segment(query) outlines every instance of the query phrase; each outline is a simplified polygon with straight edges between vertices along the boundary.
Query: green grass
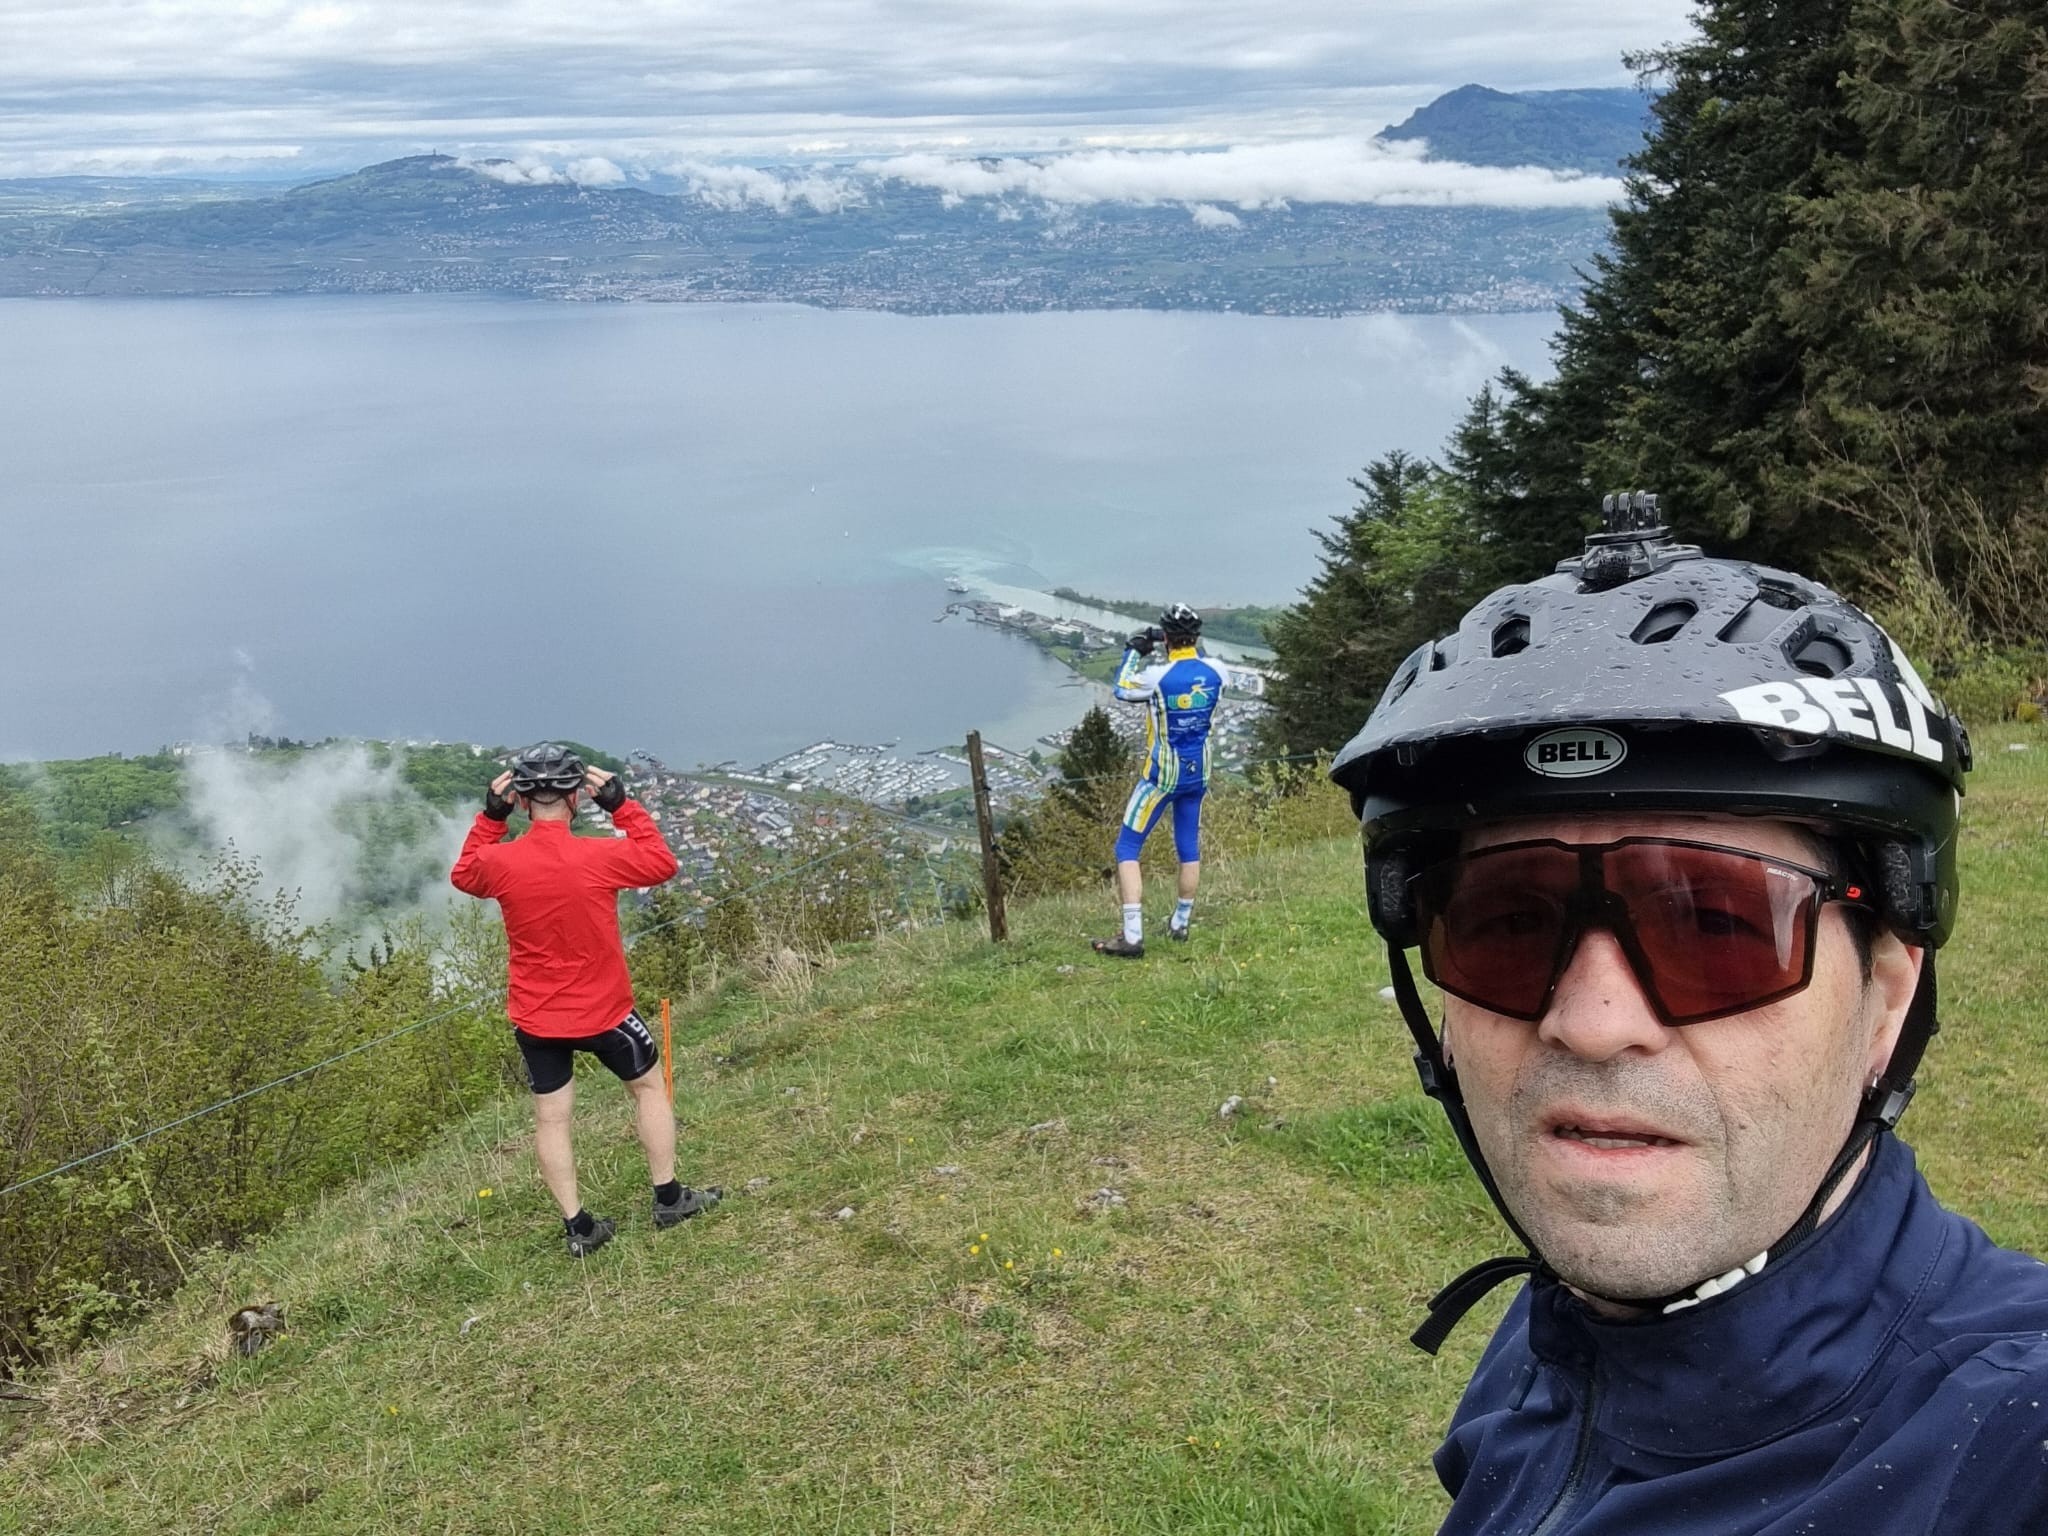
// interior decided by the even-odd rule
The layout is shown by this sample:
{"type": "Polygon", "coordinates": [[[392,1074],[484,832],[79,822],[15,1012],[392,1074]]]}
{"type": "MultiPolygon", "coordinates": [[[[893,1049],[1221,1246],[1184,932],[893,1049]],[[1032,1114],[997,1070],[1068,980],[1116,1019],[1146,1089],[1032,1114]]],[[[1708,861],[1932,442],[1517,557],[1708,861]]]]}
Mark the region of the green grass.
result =
{"type": "MultiPolygon", "coordinates": [[[[677,1021],[685,1177],[729,1186],[727,1208],[669,1234],[650,1230],[641,1162],[615,1085],[586,1081],[578,1138],[588,1203],[623,1218],[619,1240],[578,1267],[534,1178],[524,1104],[494,1106],[415,1163],[377,1175],[244,1253],[211,1260],[152,1323],[29,1384],[48,1404],[18,1411],[0,1474],[0,1530],[66,1532],[928,1532],[1388,1533],[1432,1531],[1443,1507],[1426,1460],[1506,1296],[1499,1293],[1433,1362],[1405,1343],[1426,1296],[1463,1265],[1502,1250],[1502,1235],[1415,1082],[1362,906],[1355,843],[1213,859],[1195,941],[1131,965],[1095,959],[1080,939],[1109,925],[1106,901],[1054,900],[1013,911],[1014,942],[997,950],[960,924],[858,948],[805,981],[731,990],[677,1021]],[[235,1305],[281,1300],[292,1331],[252,1361],[227,1355],[223,1322],[235,1305]]],[[[1938,1190],[2006,1242],[2048,1250],[2048,1198],[2039,1181],[2048,1115],[2048,975],[2037,941],[2048,919],[2048,733],[1987,732],[1968,805],[1963,928],[1943,960],[1947,1022],[1907,1125],[1938,1190]]]]}

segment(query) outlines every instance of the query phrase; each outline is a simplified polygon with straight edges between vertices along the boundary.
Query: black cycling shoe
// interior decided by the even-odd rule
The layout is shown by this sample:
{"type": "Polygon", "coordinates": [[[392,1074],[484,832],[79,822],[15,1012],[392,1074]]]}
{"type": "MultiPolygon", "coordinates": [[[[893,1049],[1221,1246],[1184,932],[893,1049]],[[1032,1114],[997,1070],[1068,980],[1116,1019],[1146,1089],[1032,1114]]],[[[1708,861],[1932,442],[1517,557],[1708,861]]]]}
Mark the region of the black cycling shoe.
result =
{"type": "Polygon", "coordinates": [[[606,1244],[616,1233],[616,1224],[611,1218],[594,1218],[592,1229],[588,1234],[579,1234],[573,1231],[567,1231],[566,1238],[568,1253],[572,1258],[581,1259],[593,1253],[606,1244]]]}
{"type": "Polygon", "coordinates": [[[1133,959],[1142,958],[1145,952],[1142,941],[1132,943],[1119,934],[1109,939],[1095,939],[1091,941],[1093,950],[1100,954],[1133,959]]]}
{"type": "Polygon", "coordinates": [[[1189,927],[1185,925],[1178,925],[1168,924],[1167,937],[1173,942],[1184,943],[1188,941],[1190,937],[1189,927]]]}
{"type": "Polygon", "coordinates": [[[657,1195],[653,1202],[653,1220],[656,1228],[666,1230],[719,1204],[723,1194],[722,1187],[712,1185],[699,1191],[684,1185],[675,1203],[664,1204],[657,1195]]]}

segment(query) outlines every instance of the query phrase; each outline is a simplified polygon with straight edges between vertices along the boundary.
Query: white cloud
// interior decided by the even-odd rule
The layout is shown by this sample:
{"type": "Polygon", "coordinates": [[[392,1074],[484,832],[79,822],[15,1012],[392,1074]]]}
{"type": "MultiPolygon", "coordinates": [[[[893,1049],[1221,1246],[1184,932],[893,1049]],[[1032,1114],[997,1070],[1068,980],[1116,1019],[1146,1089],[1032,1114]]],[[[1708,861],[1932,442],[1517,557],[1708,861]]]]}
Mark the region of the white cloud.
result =
{"type": "Polygon", "coordinates": [[[1616,201],[1622,193],[1620,181],[1531,168],[1499,169],[1423,160],[1418,144],[1383,145],[1369,139],[1321,139],[1202,152],[1093,150],[1063,156],[962,159],[919,153],[863,163],[863,172],[937,190],[949,199],[1022,196],[1060,207],[1106,203],[1211,205],[1211,224],[1222,203],[1245,209],[1273,208],[1296,202],[1543,207],[1600,207],[1616,201]]]}
{"type": "Polygon", "coordinates": [[[625,170],[609,159],[598,156],[579,157],[559,166],[528,153],[513,160],[499,157],[480,159],[460,158],[459,163],[485,177],[511,185],[573,185],[593,187],[609,187],[623,184],[628,178],[625,170]]]}
{"type": "Polygon", "coordinates": [[[1232,229],[1242,227],[1242,220],[1236,214],[1208,203],[1200,203],[1193,206],[1190,211],[1196,227],[1208,229],[1232,229]]]}
{"type": "Polygon", "coordinates": [[[751,205],[787,213],[802,203],[821,213],[832,213],[861,200],[860,189],[842,174],[800,172],[783,174],[746,165],[720,165],[683,161],[660,166],[665,173],[685,183],[691,193],[712,206],[733,212],[751,205]]]}
{"type": "Polygon", "coordinates": [[[605,187],[621,185],[627,180],[626,174],[618,165],[601,156],[587,156],[572,161],[565,168],[565,174],[569,180],[580,186],[605,187]]]}
{"type": "Polygon", "coordinates": [[[227,849],[258,866],[260,891],[294,896],[298,917],[317,925],[339,917],[374,893],[394,922],[401,915],[444,913],[455,901],[445,876],[463,836],[463,821],[432,809],[405,783],[396,760],[376,763],[365,746],[356,744],[318,749],[281,761],[260,759],[234,749],[198,750],[186,762],[187,807],[196,841],[161,850],[195,872],[227,849]]]}
{"type": "Polygon", "coordinates": [[[48,149],[16,153],[0,152],[0,176],[21,177],[87,176],[120,177],[161,175],[226,176],[255,173],[271,176],[289,173],[304,154],[301,145],[246,144],[233,146],[183,144],[117,145],[78,149],[48,149]]]}
{"type": "Polygon", "coordinates": [[[568,178],[547,163],[528,157],[515,160],[497,158],[461,161],[466,167],[489,179],[510,185],[546,185],[562,183],[568,178]]]}

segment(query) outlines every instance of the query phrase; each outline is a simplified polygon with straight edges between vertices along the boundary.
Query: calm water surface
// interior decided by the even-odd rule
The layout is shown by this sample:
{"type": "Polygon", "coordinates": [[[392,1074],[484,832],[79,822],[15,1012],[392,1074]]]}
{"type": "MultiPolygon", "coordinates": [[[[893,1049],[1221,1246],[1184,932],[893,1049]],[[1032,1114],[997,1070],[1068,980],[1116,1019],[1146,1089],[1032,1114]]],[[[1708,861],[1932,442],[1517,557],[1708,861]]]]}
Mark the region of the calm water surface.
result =
{"type": "Polygon", "coordinates": [[[938,617],[948,578],[1202,603],[1287,601],[1317,567],[1312,532],[1352,504],[1347,477],[1389,447],[1434,452],[1478,385],[1504,363],[1542,374],[1553,316],[1312,320],[1142,313],[916,318],[771,306],[575,306],[477,300],[0,301],[0,522],[11,645],[0,667],[0,757],[84,755],[244,731],[517,741],[557,734],[689,762],[764,759],[821,737],[922,747],[958,740],[969,727],[1018,747],[1075,717],[1087,693],[1024,641],[938,617]]]}

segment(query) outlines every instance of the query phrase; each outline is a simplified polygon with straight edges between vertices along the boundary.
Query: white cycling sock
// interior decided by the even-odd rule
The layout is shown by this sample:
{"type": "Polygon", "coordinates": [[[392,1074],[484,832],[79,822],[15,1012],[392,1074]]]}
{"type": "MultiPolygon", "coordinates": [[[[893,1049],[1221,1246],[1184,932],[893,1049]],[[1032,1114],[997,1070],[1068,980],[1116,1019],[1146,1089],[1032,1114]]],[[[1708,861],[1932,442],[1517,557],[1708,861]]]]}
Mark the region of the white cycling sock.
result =
{"type": "Polygon", "coordinates": [[[1172,922],[1173,926],[1180,929],[1188,928],[1194,904],[1192,898],[1178,900],[1172,922]]]}
{"type": "Polygon", "coordinates": [[[1124,904],[1122,908],[1123,937],[1127,943],[1135,945],[1142,942],[1142,904],[1124,904]]]}

